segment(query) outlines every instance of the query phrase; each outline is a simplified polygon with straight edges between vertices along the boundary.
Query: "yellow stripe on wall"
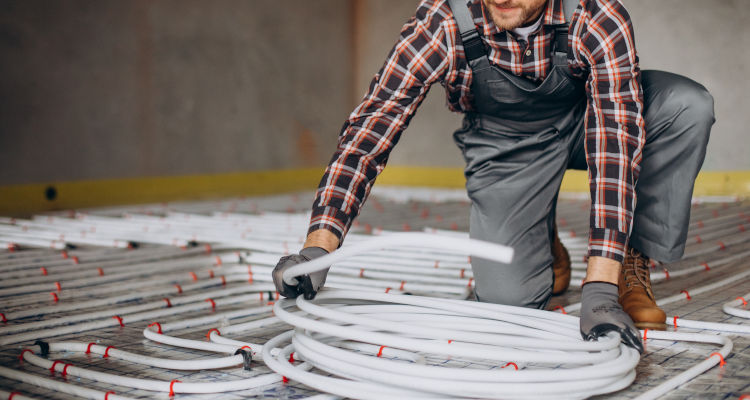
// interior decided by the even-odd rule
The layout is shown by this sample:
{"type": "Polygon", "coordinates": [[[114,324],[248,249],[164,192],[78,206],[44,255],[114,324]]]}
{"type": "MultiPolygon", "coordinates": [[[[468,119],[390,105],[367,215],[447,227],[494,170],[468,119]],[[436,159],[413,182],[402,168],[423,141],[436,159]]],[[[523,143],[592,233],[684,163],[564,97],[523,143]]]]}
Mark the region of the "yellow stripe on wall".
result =
{"type": "Polygon", "coordinates": [[[306,190],[315,190],[324,171],[323,167],[313,168],[188,176],[134,178],[64,182],[55,182],[47,184],[29,184],[0,186],[0,215],[9,216],[21,216],[36,212],[115,205],[152,203],[237,196],[265,195],[306,190]],[[48,200],[45,193],[51,186],[57,193],[54,200],[48,200]]]}
{"type": "MultiPolygon", "coordinates": [[[[59,182],[0,186],[0,216],[21,216],[44,211],[130,204],[137,204],[241,196],[267,195],[315,189],[323,173],[323,167],[312,168],[204,175],[59,182]],[[45,193],[51,186],[57,194],[54,199],[48,200],[45,193]]],[[[465,183],[462,169],[453,167],[410,167],[388,166],[378,179],[377,184],[424,187],[463,188],[465,183]]],[[[710,171],[699,174],[694,191],[694,196],[729,196],[750,197],[750,171],[710,171]]],[[[567,171],[560,190],[567,192],[589,192],[586,171],[567,171]]]]}

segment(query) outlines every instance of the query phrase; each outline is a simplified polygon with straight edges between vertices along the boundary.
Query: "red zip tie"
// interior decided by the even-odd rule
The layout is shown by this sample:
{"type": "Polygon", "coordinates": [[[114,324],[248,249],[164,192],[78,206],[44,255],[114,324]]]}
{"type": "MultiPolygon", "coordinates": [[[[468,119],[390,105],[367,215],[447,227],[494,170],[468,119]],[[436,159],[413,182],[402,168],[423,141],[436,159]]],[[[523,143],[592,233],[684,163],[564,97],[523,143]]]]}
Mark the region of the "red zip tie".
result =
{"type": "Polygon", "coordinates": [[[648,328],[647,328],[645,329],[644,330],[644,334],[643,339],[644,343],[647,339],[647,336],[648,328]]]}
{"type": "Polygon", "coordinates": [[[294,352],[292,352],[290,353],[289,362],[292,363],[295,361],[294,358],[294,352]]]}
{"type": "Polygon", "coordinates": [[[105,351],[102,357],[103,358],[108,358],[109,356],[109,350],[115,348],[114,346],[110,346],[106,347],[105,351]]]}
{"type": "Polygon", "coordinates": [[[747,306],[748,302],[744,299],[745,298],[740,296],[735,299],[736,300],[738,299],[742,301],[742,305],[745,306],[747,306]]]}
{"type": "Polygon", "coordinates": [[[239,349],[244,349],[246,348],[252,352],[252,348],[250,346],[246,345],[243,346],[239,349]]]}
{"type": "Polygon", "coordinates": [[[385,293],[389,293],[389,292],[391,289],[392,288],[388,287],[385,289],[385,293]]]}
{"type": "Polygon", "coordinates": [[[702,237],[701,239],[700,235],[696,235],[695,239],[698,244],[702,243],[702,237]]]}
{"type": "Polygon", "coordinates": [[[178,284],[173,285],[178,289],[178,294],[182,294],[183,291],[182,290],[181,286],[178,284]]]}
{"type": "Polygon", "coordinates": [[[197,277],[196,273],[191,271],[190,274],[193,280],[194,281],[198,281],[198,277],[197,277]]]}
{"type": "Polygon", "coordinates": [[[209,278],[213,278],[215,277],[214,272],[212,269],[209,269],[209,278]]]}
{"type": "Polygon", "coordinates": [[[102,268],[100,267],[98,268],[97,269],[99,276],[103,276],[104,274],[104,272],[102,268]]]}
{"type": "Polygon", "coordinates": [[[275,303],[274,301],[270,301],[266,303],[267,306],[271,306],[275,304],[275,303]]]}
{"type": "Polygon", "coordinates": [[[288,383],[289,381],[289,380],[286,376],[282,376],[282,382],[284,383],[288,383]]]}
{"type": "Polygon", "coordinates": [[[69,256],[67,251],[63,250],[61,253],[61,255],[63,259],[67,259],[69,256]]]}
{"type": "Polygon", "coordinates": [[[87,347],[86,352],[85,350],[85,354],[90,354],[91,352],[91,348],[94,344],[95,346],[95,342],[90,342],[87,347]]]}
{"type": "Polygon", "coordinates": [[[161,299],[166,302],[166,306],[167,308],[171,308],[172,306],[171,302],[169,298],[165,297],[166,298],[161,299]]]}
{"type": "Polygon", "coordinates": [[[56,304],[59,300],[59,299],[56,293],[54,292],[50,292],[51,296],[52,294],[53,300],[56,304]]]}
{"type": "Polygon", "coordinates": [[[223,275],[220,277],[222,282],[222,286],[226,286],[226,279],[224,275],[223,275]]]}
{"type": "Polygon", "coordinates": [[[378,353],[377,352],[377,357],[382,357],[382,353],[384,349],[385,348],[388,346],[380,346],[378,353]]]}
{"type": "Polygon", "coordinates": [[[209,302],[210,302],[212,309],[212,311],[215,311],[216,307],[215,301],[213,299],[209,298],[204,301],[209,302]]]}
{"type": "Polygon", "coordinates": [[[259,302],[263,303],[264,299],[263,293],[261,292],[259,292],[259,302]]]}
{"type": "Polygon", "coordinates": [[[116,319],[122,328],[124,325],[122,317],[115,315],[116,316],[112,316],[112,318],[116,319]]]}
{"type": "Polygon", "coordinates": [[[40,268],[42,275],[47,276],[48,274],[48,270],[44,267],[40,267],[40,268]]]}
{"type": "Polygon", "coordinates": [[[61,286],[60,282],[55,282],[55,285],[57,289],[57,291],[61,291],[61,286]]]}
{"type": "Polygon", "coordinates": [[[20,397],[21,393],[19,392],[11,392],[8,398],[8,400],[12,400],[16,395],[19,395],[20,397]]]}
{"type": "Polygon", "coordinates": [[[559,305],[555,307],[554,307],[553,311],[556,310],[560,309],[562,313],[563,314],[567,314],[567,313],[564,308],[564,307],[559,305]]]}
{"type": "Polygon", "coordinates": [[[155,326],[158,328],[157,332],[158,334],[162,334],[163,333],[162,330],[160,323],[156,322],[154,322],[150,324],[149,323],[148,327],[155,326]]]}
{"type": "Polygon", "coordinates": [[[707,262],[705,262],[700,265],[704,266],[705,270],[708,271],[710,270],[710,268],[707,262]]]}
{"type": "Polygon", "coordinates": [[[685,293],[686,297],[687,300],[691,300],[691,297],[686,289],[684,289],[679,292],[681,293],[685,293]]]}
{"type": "Polygon", "coordinates": [[[709,358],[715,355],[717,355],[718,356],[720,360],[719,365],[721,367],[723,367],[726,363],[723,356],[720,353],[716,352],[715,352],[710,354],[709,358]]]}
{"type": "Polygon", "coordinates": [[[677,324],[678,316],[674,316],[673,319],[673,323],[674,327],[675,327],[679,326],[677,324]]]}
{"type": "Polygon", "coordinates": [[[29,352],[33,354],[33,351],[29,349],[23,349],[19,357],[20,362],[23,362],[24,360],[24,356],[25,352],[29,352]]]}
{"type": "Polygon", "coordinates": [[[463,269],[461,269],[460,273],[460,277],[462,280],[465,276],[465,268],[463,269]]]}
{"type": "Polygon", "coordinates": [[[453,341],[454,340],[448,340],[448,344],[451,344],[453,341]]]}
{"type": "Polygon", "coordinates": [[[668,280],[670,279],[669,271],[665,268],[663,270],[665,274],[665,279],[668,280]]]}
{"type": "Polygon", "coordinates": [[[402,281],[400,285],[399,291],[403,291],[404,290],[404,286],[406,283],[406,281],[402,281]]]}
{"type": "Polygon", "coordinates": [[[175,379],[170,382],[169,389],[169,395],[170,397],[174,397],[175,394],[174,389],[173,387],[175,383],[180,382],[182,381],[175,379]]]}
{"type": "Polygon", "coordinates": [[[750,400],[750,394],[745,394],[741,395],[739,399],[737,400],[750,400]]]}
{"type": "Polygon", "coordinates": [[[65,364],[62,373],[61,371],[61,376],[64,377],[68,376],[67,375],[67,371],[68,367],[72,366],[72,364],[65,364]]]}
{"type": "Polygon", "coordinates": [[[113,391],[109,391],[105,393],[105,395],[104,400],[109,400],[109,395],[111,394],[115,394],[117,393],[113,391]]]}
{"type": "Polygon", "coordinates": [[[56,366],[58,363],[62,363],[62,361],[57,360],[55,361],[54,361],[52,365],[49,369],[50,372],[54,375],[54,374],[56,371],[56,366]]]}
{"type": "Polygon", "coordinates": [[[214,331],[216,331],[217,335],[221,336],[221,335],[220,331],[216,328],[213,328],[209,330],[206,335],[207,340],[210,341],[210,334],[214,331]]]}
{"type": "Polygon", "coordinates": [[[249,278],[248,280],[250,284],[253,284],[253,273],[250,265],[248,265],[248,270],[249,278]]]}
{"type": "Polygon", "coordinates": [[[502,367],[500,368],[504,368],[510,365],[511,365],[516,369],[514,370],[518,370],[518,367],[516,363],[512,362],[509,362],[502,367]]]}
{"type": "Polygon", "coordinates": [[[473,276],[472,278],[470,278],[467,284],[467,288],[468,287],[470,288],[472,284],[473,280],[473,276]]]}
{"type": "Polygon", "coordinates": [[[79,258],[77,256],[73,256],[72,259],[75,264],[79,264],[79,258]]]}
{"type": "Polygon", "coordinates": [[[365,277],[363,276],[364,274],[364,268],[361,268],[359,273],[359,277],[361,278],[365,277]]]}
{"type": "Polygon", "coordinates": [[[204,245],[205,251],[208,255],[209,254],[212,252],[212,248],[210,244],[205,244],[207,245],[204,245]]]}
{"type": "Polygon", "coordinates": [[[275,299],[275,300],[279,300],[280,294],[277,290],[274,295],[275,299]]]}
{"type": "Polygon", "coordinates": [[[719,250],[726,250],[726,248],[725,244],[721,241],[718,242],[719,248],[719,250]]]}
{"type": "Polygon", "coordinates": [[[0,317],[3,323],[7,323],[8,320],[7,319],[4,313],[0,313],[0,317]]]}
{"type": "Polygon", "coordinates": [[[216,262],[215,263],[216,266],[222,266],[223,264],[223,263],[220,257],[218,256],[216,256],[215,259],[216,262]]]}

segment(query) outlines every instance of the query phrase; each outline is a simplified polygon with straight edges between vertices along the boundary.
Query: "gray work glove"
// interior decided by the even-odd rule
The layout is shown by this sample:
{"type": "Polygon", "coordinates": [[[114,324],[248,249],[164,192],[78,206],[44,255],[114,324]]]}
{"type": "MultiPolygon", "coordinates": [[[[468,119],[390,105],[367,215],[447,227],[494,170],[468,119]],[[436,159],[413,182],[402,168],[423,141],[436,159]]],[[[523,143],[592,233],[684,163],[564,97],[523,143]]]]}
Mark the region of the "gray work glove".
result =
{"type": "Polygon", "coordinates": [[[282,295],[288,298],[295,298],[302,293],[305,299],[312,300],[316,294],[324,285],[329,268],[300,276],[295,277],[299,283],[293,286],[284,282],[282,276],[284,271],[296,265],[324,256],[329,253],[325,249],[318,247],[308,247],[303,249],[297,254],[282,257],[272,272],[273,281],[278,292],[282,295]]]}
{"type": "Polygon", "coordinates": [[[618,301],[618,286],[611,283],[599,282],[589,282],[582,287],[582,301],[580,321],[580,330],[584,340],[594,340],[605,335],[612,330],[619,333],[624,344],[634,348],[641,353],[644,351],[639,332],[629,315],[625,313],[618,301]]]}

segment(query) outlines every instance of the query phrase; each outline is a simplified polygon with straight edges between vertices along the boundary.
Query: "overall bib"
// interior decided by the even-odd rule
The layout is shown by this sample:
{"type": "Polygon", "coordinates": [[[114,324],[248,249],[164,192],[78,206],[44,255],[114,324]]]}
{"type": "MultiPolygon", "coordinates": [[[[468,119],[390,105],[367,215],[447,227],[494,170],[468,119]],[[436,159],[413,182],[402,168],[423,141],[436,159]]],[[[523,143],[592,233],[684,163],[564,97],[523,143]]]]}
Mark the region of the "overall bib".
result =
{"type": "MultiPolygon", "coordinates": [[[[568,62],[568,24],[554,26],[551,54],[553,67],[545,79],[537,84],[490,64],[488,57],[464,0],[449,0],[473,75],[471,88],[476,112],[466,114],[461,128],[454,133],[454,140],[463,153],[466,163],[466,187],[471,200],[470,237],[511,246],[515,251],[513,263],[507,265],[473,257],[472,264],[477,299],[481,301],[543,309],[551,295],[553,280],[551,247],[557,195],[566,168],[587,169],[584,145],[584,124],[587,101],[585,90],[586,81],[571,74],[568,62]]],[[[693,184],[703,160],[713,117],[713,100],[704,87],[686,78],[661,71],[643,71],[642,82],[647,136],[636,193],[638,201],[635,213],[630,243],[645,254],[660,261],[674,261],[682,256],[686,238],[693,184]]],[[[579,0],[563,0],[566,22],[570,19],[579,0]]]]}

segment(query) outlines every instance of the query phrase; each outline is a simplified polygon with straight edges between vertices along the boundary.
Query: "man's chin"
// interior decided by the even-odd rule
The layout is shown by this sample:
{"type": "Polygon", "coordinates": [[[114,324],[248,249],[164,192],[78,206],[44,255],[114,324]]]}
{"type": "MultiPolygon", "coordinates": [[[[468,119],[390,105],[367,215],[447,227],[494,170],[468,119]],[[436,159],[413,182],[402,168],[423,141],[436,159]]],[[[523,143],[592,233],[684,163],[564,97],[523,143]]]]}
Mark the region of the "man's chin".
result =
{"type": "Polygon", "coordinates": [[[504,30],[511,30],[517,28],[522,25],[522,22],[517,19],[504,19],[502,20],[495,20],[493,21],[499,30],[503,31],[504,30]]]}

